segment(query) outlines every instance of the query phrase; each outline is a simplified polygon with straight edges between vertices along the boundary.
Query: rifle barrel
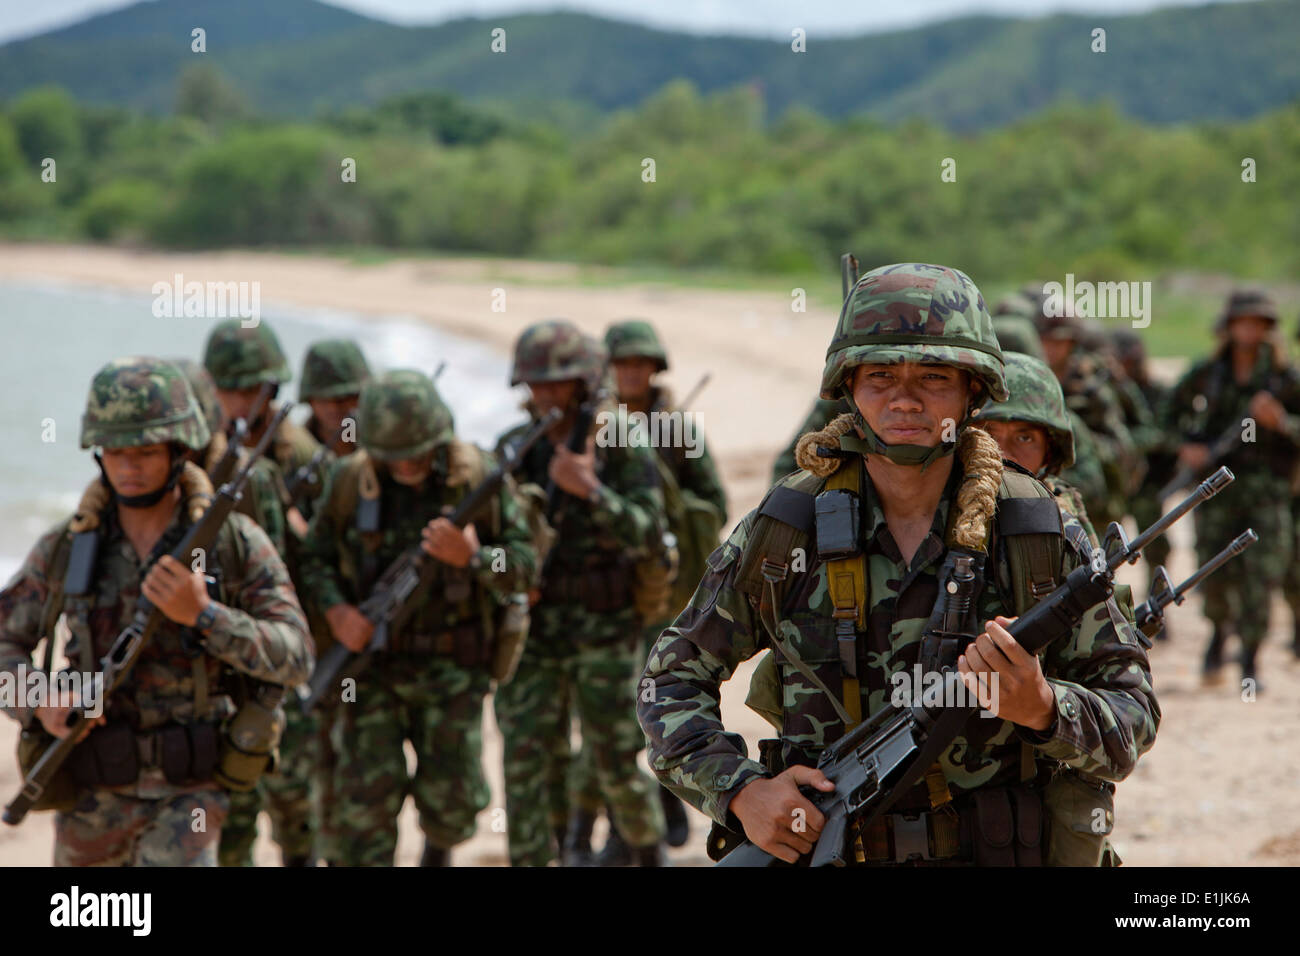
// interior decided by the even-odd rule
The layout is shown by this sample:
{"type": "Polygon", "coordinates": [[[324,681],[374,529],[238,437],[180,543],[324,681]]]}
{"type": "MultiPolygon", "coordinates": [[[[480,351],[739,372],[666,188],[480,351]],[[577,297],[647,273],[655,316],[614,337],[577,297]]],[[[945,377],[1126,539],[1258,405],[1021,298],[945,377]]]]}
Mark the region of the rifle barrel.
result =
{"type": "Polygon", "coordinates": [[[1234,480],[1234,474],[1225,466],[1221,466],[1168,512],[1133,539],[1126,550],[1112,555],[1108,560],[1109,567],[1113,571],[1140,551],[1189,511],[1218,493],[1234,480]]]}

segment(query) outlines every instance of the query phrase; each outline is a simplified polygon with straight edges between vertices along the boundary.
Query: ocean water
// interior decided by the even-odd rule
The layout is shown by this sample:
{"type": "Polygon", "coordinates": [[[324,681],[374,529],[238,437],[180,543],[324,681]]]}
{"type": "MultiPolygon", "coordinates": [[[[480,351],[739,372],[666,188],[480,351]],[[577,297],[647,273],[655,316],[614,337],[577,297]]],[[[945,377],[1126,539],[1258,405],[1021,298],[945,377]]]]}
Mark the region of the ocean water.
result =
{"type": "MultiPolygon", "coordinates": [[[[82,490],[97,470],[89,451],[79,449],[80,423],[90,379],[103,364],[118,356],[142,354],[199,359],[215,318],[156,318],[152,312],[152,297],[87,287],[30,282],[0,284],[0,550],[0,581],[8,580],[38,535],[74,510],[82,490]]],[[[441,332],[410,317],[362,318],[348,313],[263,305],[262,319],[276,331],[296,378],[281,390],[281,398],[296,399],[296,380],[308,345],[318,338],[348,336],[358,340],[373,370],[416,368],[430,373],[445,359],[447,366],[438,380],[438,389],[453,411],[458,436],[491,447],[497,435],[522,418],[519,395],[508,387],[508,358],[483,344],[441,332]]],[[[301,421],[310,411],[304,404],[291,414],[301,421]]]]}

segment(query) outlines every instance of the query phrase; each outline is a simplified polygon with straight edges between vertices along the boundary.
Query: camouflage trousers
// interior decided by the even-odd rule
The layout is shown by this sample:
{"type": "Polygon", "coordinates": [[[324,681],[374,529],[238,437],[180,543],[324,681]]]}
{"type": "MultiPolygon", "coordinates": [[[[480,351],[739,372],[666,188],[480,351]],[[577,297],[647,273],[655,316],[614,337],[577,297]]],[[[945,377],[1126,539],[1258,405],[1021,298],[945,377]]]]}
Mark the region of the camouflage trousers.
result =
{"type": "Polygon", "coordinates": [[[333,820],[337,832],[335,856],[339,865],[392,866],[397,842],[397,819],[408,792],[413,797],[427,845],[446,850],[474,835],[477,815],[490,803],[490,792],[482,767],[482,703],[491,685],[486,670],[461,668],[447,658],[399,654],[386,656],[357,676],[356,701],[340,703],[331,734],[338,761],[334,782],[336,809],[333,820]],[[414,776],[409,776],[403,743],[409,740],[417,756],[414,776]]]}
{"type": "Polygon", "coordinates": [[[647,847],[661,841],[664,830],[663,814],[652,780],[637,767],[637,756],[646,741],[635,716],[635,693],[644,660],[637,647],[627,644],[571,645],[560,652],[530,642],[525,648],[514,680],[497,690],[494,703],[497,722],[503,734],[507,829],[511,865],[543,866],[559,856],[552,832],[567,819],[566,782],[571,707],[579,718],[584,747],[589,748],[596,795],[594,810],[606,804],[630,847],[647,847]]]}
{"type": "Polygon", "coordinates": [[[214,785],[210,787],[151,798],[120,794],[109,789],[95,788],[84,796],[73,811],[55,814],[54,866],[217,866],[221,829],[229,808],[228,793],[214,785]]]}
{"type": "Polygon", "coordinates": [[[318,717],[301,714],[295,693],[286,693],[284,704],[286,726],[279,745],[280,763],[275,773],[262,775],[253,791],[230,793],[230,814],[222,833],[220,856],[222,866],[253,866],[252,852],[257,834],[256,821],[260,810],[266,809],[272,823],[272,838],[279,846],[284,860],[303,859],[314,861],[317,851],[315,842],[316,821],[312,797],[312,789],[318,757],[318,717]]]}
{"type": "Polygon", "coordinates": [[[1239,556],[1234,558],[1200,585],[1204,601],[1204,615],[1217,625],[1235,623],[1235,630],[1245,647],[1254,647],[1262,643],[1267,633],[1272,592],[1281,585],[1292,560],[1294,539],[1289,499],[1272,489],[1233,486],[1222,497],[1210,500],[1195,511],[1197,560],[1202,564],[1249,526],[1259,535],[1259,541],[1239,556]]]}

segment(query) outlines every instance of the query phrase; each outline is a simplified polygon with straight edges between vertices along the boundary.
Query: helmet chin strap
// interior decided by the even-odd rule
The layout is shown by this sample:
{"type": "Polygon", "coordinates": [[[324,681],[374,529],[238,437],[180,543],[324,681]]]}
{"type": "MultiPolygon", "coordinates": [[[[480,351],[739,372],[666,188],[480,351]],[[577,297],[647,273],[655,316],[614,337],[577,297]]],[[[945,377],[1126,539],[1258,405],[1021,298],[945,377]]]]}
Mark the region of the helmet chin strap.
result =
{"type": "MultiPolygon", "coordinates": [[[[957,441],[941,441],[937,446],[930,446],[900,443],[891,445],[885,443],[876,435],[856,405],[851,389],[846,383],[841,390],[849,405],[854,423],[865,437],[846,434],[840,437],[840,447],[845,450],[864,454],[877,454],[896,464],[911,467],[919,466],[922,473],[933,463],[946,456],[954,454],[957,448],[957,441]]],[[[968,404],[966,414],[953,431],[957,435],[971,422],[973,414],[980,407],[968,404]]]]}
{"type": "Polygon", "coordinates": [[[142,509],[154,506],[175,488],[185,465],[186,459],[184,455],[178,453],[174,448],[169,451],[172,459],[167,481],[157,490],[145,494],[130,496],[120,495],[112,485],[103,466],[102,453],[96,452],[94,456],[100,470],[102,483],[109,489],[112,500],[128,508],[142,509]]]}

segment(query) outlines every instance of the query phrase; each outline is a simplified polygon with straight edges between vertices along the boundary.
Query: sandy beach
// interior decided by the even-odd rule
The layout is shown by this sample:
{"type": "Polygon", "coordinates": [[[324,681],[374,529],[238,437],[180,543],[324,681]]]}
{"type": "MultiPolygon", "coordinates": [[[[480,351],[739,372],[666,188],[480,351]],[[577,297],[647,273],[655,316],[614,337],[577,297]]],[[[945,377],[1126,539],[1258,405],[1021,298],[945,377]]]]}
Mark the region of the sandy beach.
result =
{"type": "MultiPolygon", "coordinates": [[[[245,252],[178,254],[77,246],[0,244],[0,281],[46,281],[111,287],[150,296],[153,285],[183,273],[185,281],[258,282],[264,313],[278,304],[347,312],[364,317],[410,317],[507,352],[521,328],[542,318],[563,316],[596,335],[613,319],[644,317],[656,325],[674,364],[666,380],[680,395],[708,371],[713,379],[694,405],[721,470],[733,522],[755,505],[767,486],[773,458],[803,417],[815,393],[834,312],[810,305],[806,313],[792,313],[789,294],[670,287],[652,284],[617,286],[580,284],[573,266],[474,259],[401,259],[367,266],[321,256],[245,252]],[[504,290],[505,311],[492,311],[498,290],[504,290]]],[[[1261,678],[1267,689],[1257,700],[1244,700],[1232,665],[1227,686],[1205,691],[1199,687],[1199,660],[1209,630],[1195,595],[1170,612],[1172,640],[1153,651],[1152,666],[1163,719],[1157,744],[1118,791],[1115,842],[1126,865],[1300,865],[1300,747],[1300,713],[1294,706],[1300,670],[1289,654],[1291,618],[1283,602],[1275,600],[1272,634],[1261,655],[1261,678]]],[[[52,816],[35,814],[18,829],[0,828],[0,865],[46,865],[51,860],[52,816]]],[[[729,726],[745,734],[753,752],[768,726],[742,705],[752,661],[723,690],[723,715],[729,726]]],[[[456,864],[491,865],[505,862],[505,834],[493,831],[491,809],[480,816],[479,835],[453,852],[456,864]]],[[[488,707],[484,761],[493,787],[493,808],[502,807],[501,742],[488,707]]],[[[669,858],[677,864],[704,863],[705,818],[692,811],[693,839],[669,858]]],[[[414,864],[422,844],[410,803],[403,814],[398,863],[414,864]]],[[[1171,574],[1177,581],[1192,571],[1189,528],[1177,528],[1171,574]]],[[[7,801],[18,786],[17,766],[8,756],[0,761],[0,799],[7,801]]],[[[13,754],[17,725],[5,719],[0,722],[0,753],[13,754]]],[[[275,865],[279,852],[264,834],[256,850],[258,863],[275,865]]],[[[1147,570],[1140,564],[1121,575],[1142,595],[1147,570]]],[[[483,382],[483,388],[504,389],[505,382],[483,382]]],[[[1178,364],[1162,363],[1159,370],[1168,375],[1178,364]]]]}

